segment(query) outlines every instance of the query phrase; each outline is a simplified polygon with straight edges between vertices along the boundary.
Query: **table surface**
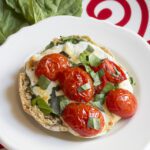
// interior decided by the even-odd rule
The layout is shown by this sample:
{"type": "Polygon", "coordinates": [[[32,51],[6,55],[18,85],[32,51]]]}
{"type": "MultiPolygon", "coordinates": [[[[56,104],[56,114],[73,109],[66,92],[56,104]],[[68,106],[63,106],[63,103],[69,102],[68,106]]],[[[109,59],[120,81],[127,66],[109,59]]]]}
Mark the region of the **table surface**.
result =
{"type": "MultiPolygon", "coordinates": [[[[83,0],[83,12],[81,17],[85,18],[86,17],[92,17],[100,20],[104,20],[110,22],[119,26],[122,26],[133,31],[137,33],[141,36],[150,44],[150,0],[83,0]]],[[[0,149],[3,150],[5,150],[2,145],[0,145],[0,149]]]]}

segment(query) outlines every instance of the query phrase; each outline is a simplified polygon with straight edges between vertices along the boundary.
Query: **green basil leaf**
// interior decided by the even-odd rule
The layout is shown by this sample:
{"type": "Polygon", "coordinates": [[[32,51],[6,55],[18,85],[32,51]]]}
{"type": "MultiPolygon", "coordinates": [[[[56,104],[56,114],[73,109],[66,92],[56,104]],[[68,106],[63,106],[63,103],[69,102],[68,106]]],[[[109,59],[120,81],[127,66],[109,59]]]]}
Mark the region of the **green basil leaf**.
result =
{"type": "MultiPolygon", "coordinates": [[[[51,16],[64,15],[81,16],[82,10],[82,0],[70,0],[72,1],[64,0],[1,0],[0,3],[0,44],[1,44],[5,41],[8,36],[16,32],[21,28],[28,25],[35,23],[41,20],[51,16]]],[[[72,39],[73,44],[74,43],[78,43],[78,40],[74,39],[72,39]]],[[[55,46],[54,45],[53,43],[48,46],[48,48],[55,46]]]]}
{"type": "Polygon", "coordinates": [[[54,86],[52,89],[52,90],[50,102],[52,109],[52,113],[56,114],[57,115],[61,114],[60,113],[60,109],[59,100],[56,95],[56,91],[54,86]]]}
{"type": "Polygon", "coordinates": [[[90,52],[90,53],[94,52],[94,48],[92,46],[88,45],[86,49],[86,51],[90,52]]]}
{"type": "Polygon", "coordinates": [[[85,83],[87,84],[84,84],[78,88],[78,92],[80,92],[90,89],[91,87],[89,83],[85,83]]]}
{"type": "Polygon", "coordinates": [[[102,91],[102,93],[106,93],[105,94],[114,89],[115,89],[115,87],[112,83],[108,82],[105,86],[102,91]]]}
{"type": "Polygon", "coordinates": [[[90,73],[92,77],[94,80],[94,86],[97,86],[101,84],[101,83],[98,73],[95,73],[93,76],[94,71],[90,73]]]}
{"type": "Polygon", "coordinates": [[[38,80],[37,85],[44,90],[47,89],[48,85],[49,87],[50,81],[47,77],[46,77],[43,75],[41,75],[38,80]]]}
{"type": "Polygon", "coordinates": [[[99,65],[101,61],[95,54],[90,54],[89,57],[89,62],[90,66],[91,66],[95,67],[99,65]]]}
{"type": "Polygon", "coordinates": [[[88,72],[92,78],[94,82],[94,86],[100,85],[101,83],[99,76],[99,74],[94,72],[88,65],[84,65],[86,72],[88,72]]]}
{"type": "Polygon", "coordinates": [[[31,105],[34,106],[37,104],[37,99],[38,97],[34,98],[31,100],[31,105]]]}
{"type": "Polygon", "coordinates": [[[80,62],[83,64],[89,65],[89,56],[91,52],[87,51],[82,51],[84,52],[80,53],[79,58],[80,62]]]}
{"type": "Polygon", "coordinates": [[[94,72],[89,66],[84,64],[84,65],[86,72],[91,73],[89,72],[94,72]]]}
{"type": "Polygon", "coordinates": [[[99,110],[104,112],[104,109],[100,101],[95,101],[91,102],[91,104],[99,109],[99,110]]]}
{"type": "Polygon", "coordinates": [[[91,129],[99,130],[100,128],[100,119],[99,118],[89,117],[88,122],[87,124],[88,128],[93,128],[91,129]]]}
{"type": "Polygon", "coordinates": [[[99,93],[101,94],[96,94],[95,99],[94,97],[94,101],[100,101],[101,105],[105,104],[104,103],[105,98],[105,94],[103,93],[99,93]]]}
{"type": "Polygon", "coordinates": [[[103,69],[100,69],[98,72],[100,78],[105,74],[103,69]]]}
{"type": "Polygon", "coordinates": [[[7,6],[4,0],[0,0],[0,44],[1,44],[6,40],[8,36],[16,32],[22,27],[27,26],[28,24],[21,16],[16,14],[17,13],[12,10],[12,9],[7,6]]]}
{"type": "Polygon", "coordinates": [[[21,10],[17,1],[19,0],[5,0],[8,6],[12,8],[15,12],[21,14],[21,10]]]}
{"type": "Polygon", "coordinates": [[[63,95],[62,96],[58,96],[58,97],[60,104],[60,112],[62,112],[66,106],[70,103],[70,100],[66,97],[63,95]]]}
{"type": "Polygon", "coordinates": [[[84,50],[81,54],[80,52],[79,58],[80,62],[85,65],[89,65],[90,63],[89,62],[89,58],[90,54],[95,50],[89,45],[88,46],[86,49],[87,50],[84,50]]]}
{"type": "Polygon", "coordinates": [[[40,110],[45,114],[43,115],[48,115],[52,112],[51,108],[41,97],[37,97],[36,100],[37,105],[40,110]]]}
{"type": "Polygon", "coordinates": [[[50,16],[65,15],[67,15],[80,16],[82,12],[82,0],[70,0],[72,1],[64,0],[7,0],[7,4],[18,13],[22,14],[30,24],[35,23],[41,20],[50,16]]]}

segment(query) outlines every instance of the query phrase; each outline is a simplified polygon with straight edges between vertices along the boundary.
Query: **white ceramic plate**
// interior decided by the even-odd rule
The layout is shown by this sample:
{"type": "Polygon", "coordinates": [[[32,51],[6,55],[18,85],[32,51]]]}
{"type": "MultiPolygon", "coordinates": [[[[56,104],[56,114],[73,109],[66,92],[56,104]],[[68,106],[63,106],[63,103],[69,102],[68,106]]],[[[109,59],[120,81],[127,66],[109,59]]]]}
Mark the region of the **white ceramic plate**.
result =
{"type": "Polygon", "coordinates": [[[28,150],[26,149],[39,150],[43,149],[46,150],[50,149],[53,150],[75,150],[79,149],[86,150],[96,149],[103,150],[150,150],[150,101],[149,97],[150,89],[150,71],[149,67],[150,63],[150,47],[142,38],[132,32],[105,22],[92,19],[84,19],[72,17],[52,17],[32,26],[24,28],[17,33],[11,36],[0,48],[0,137],[1,143],[9,149],[13,149],[28,150]],[[87,140],[76,138],[69,134],[65,133],[59,133],[49,132],[42,128],[23,112],[18,94],[17,78],[20,70],[24,64],[25,59],[31,54],[41,50],[47,45],[52,38],[62,35],[71,35],[73,34],[88,35],[97,42],[111,49],[120,61],[129,71],[136,80],[135,93],[138,99],[138,110],[136,114],[133,118],[120,123],[107,135],[99,138],[87,140]]]}

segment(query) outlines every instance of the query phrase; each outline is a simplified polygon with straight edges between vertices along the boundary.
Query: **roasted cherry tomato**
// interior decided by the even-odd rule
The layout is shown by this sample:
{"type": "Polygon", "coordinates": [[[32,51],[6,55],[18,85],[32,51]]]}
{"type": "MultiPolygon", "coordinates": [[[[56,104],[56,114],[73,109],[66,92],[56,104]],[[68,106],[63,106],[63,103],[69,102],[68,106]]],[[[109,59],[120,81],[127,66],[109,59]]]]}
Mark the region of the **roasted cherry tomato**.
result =
{"type": "Polygon", "coordinates": [[[88,73],[81,69],[82,68],[76,67],[72,67],[74,68],[69,68],[65,69],[65,71],[59,75],[59,78],[60,84],[65,94],[69,99],[74,100],[80,102],[86,102],[91,101],[94,95],[94,89],[93,82],[91,78],[88,74],[88,73]],[[79,91],[79,89],[82,85],[86,84],[88,83],[89,88],[87,90],[79,91]]]}
{"type": "Polygon", "coordinates": [[[124,72],[118,65],[111,61],[107,59],[104,59],[101,64],[97,67],[92,67],[92,69],[96,72],[100,70],[101,69],[103,69],[106,77],[108,81],[112,82],[113,83],[119,83],[125,80],[126,80],[126,76],[124,72]]]}
{"type": "Polygon", "coordinates": [[[43,57],[39,62],[36,68],[35,73],[38,77],[42,75],[44,75],[49,79],[53,81],[57,80],[58,73],[64,69],[69,67],[70,66],[69,63],[68,59],[64,55],[56,53],[52,53],[54,54],[50,54],[43,57]]]}
{"type": "Polygon", "coordinates": [[[137,101],[135,97],[132,93],[127,90],[121,89],[115,89],[117,90],[113,90],[108,93],[106,97],[106,104],[109,111],[123,118],[128,118],[134,115],[136,111],[137,107],[137,101]]]}
{"type": "Polygon", "coordinates": [[[70,104],[66,106],[62,114],[62,117],[65,122],[66,123],[76,132],[81,136],[86,137],[94,136],[95,135],[101,132],[104,127],[104,118],[101,112],[96,108],[91,106],[84,103],[70,103],[70,104]],[[98,118],[100,121],[100,128],[97,130],[93,128],[88,127],[88,119],[91,117],[98,118]]]}

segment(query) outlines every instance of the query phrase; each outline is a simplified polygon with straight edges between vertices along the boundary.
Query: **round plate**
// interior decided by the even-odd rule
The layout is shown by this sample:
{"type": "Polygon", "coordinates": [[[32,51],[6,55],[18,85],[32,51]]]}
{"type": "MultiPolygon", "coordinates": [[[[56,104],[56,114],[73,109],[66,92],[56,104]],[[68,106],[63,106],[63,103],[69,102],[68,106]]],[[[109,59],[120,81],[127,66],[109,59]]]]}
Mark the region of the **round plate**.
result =
{"type": "Polygon", "coordinates": [[[21,150],[32,149],[40,150],[42,149],[46,150],[50,149],[57,150],[63,149],[68,150],[75,150],[80,149],[84,150],[99,149],[107,150],[111,149],[120,150],[148,150],[150,147],[150,102],[149,98],[150,74],[149,66],[150,62],[150,47],[142,38],[128,30],[124,29],[102,21],[98,21],[94,19],[85,19],[73,17],[62,16],[58,17],[52,17],[40,22],[35,25],[23,28],[18,32],[10,37],[0,48],[0,82],[1,80],[0,91],[0,141],[7,149],[23,149],[21,150]],[[138,109],[136,115],[132,118],[121,122],[110,132],[105,136],[93,139],[85,139],[77,138],[67,133],[56,133],[48,131],[42,128],[30,117],[23,112],[18,94],[18,86],[17,80],[19,71],[23,66],[25,61],[28,56],[41,50],[54,38],[59,36],[74,35],[89,35],[93,40],[110,49],[114,52],[114,54],[119,60],[129,71],[136,81],[135,90],[135,94],[138,100],[138,109]]]}

